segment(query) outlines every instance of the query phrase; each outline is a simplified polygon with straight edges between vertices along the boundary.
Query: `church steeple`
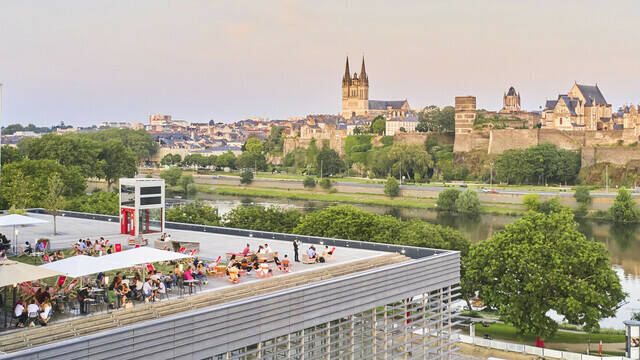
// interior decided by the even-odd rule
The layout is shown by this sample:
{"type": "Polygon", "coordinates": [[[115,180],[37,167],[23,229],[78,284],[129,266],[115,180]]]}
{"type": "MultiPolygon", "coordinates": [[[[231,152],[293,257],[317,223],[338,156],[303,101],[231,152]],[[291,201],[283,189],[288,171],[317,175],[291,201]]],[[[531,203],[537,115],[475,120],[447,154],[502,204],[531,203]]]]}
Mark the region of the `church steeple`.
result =
{"type": "Polygon", "coordinates": [[[368,79],[366,73],[364,56],[363,55],[361,70],[360,77],[361,81],[362,81],[366,84],[368,84],[368,79]]]}
{"type": "Polygon", "coordinates": [[[351,84],[351,77],[350,73],[348,56],[347,55],[346,62],[345,73],[343,77],[343,84],[351,84]]]}

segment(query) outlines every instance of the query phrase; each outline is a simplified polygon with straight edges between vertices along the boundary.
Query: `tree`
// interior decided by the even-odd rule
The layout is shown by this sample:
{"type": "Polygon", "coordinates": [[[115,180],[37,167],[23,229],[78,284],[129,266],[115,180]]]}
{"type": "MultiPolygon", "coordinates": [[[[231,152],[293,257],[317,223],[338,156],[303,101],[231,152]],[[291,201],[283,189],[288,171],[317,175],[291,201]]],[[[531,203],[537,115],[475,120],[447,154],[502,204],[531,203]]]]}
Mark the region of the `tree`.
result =
{"type": "Polygon", "coordinates": [[[281,154],[283,150],[284,138],[285,136],[284,131],[284,127],[274,125],[271,127],[269,136],[263,145],[263,151],[267,153],[277,154],[281,154]]]}
{"type": "Polygon", "coordinates": [[[2,197],[1,207],[6,209],[13,205],[22,208],[43,207],[43,201],[46,196],[49,179],[56,173],[60,175],[62,182],[65,186],[63,194],[66,198],[72,198],[83,194],[86,188],[86,181],[79,168],[72,166],[64,166],[52,160],[27,160],[29,159],[8,164],[2,167],[2,181],[0,184],[0,194],[2,197]]]}
{"type": "Polygon", "coordinates": [[[530,212],[489,239],[473,246],[465,264],[465,282],[473,285],[486,305],[497,310],[502,320],[514,325],[521,334],[531,334],[545,337],[554,334],[559,325],[547,315],[552,309],[570,323],[583,326],[588,332],[597,329],[599,319],[613,316],[625,296],[616,273],[611,268],[608,251],[602,243],[587,240],[578,230],[570,210],[565,208],[561,211],[547,214],[530,212]]]}
{"type": "Polygon", "coordinates": [[[480,208],[480,202],[476,191],[468,189],[459,195],[455,203],[456,209],[458,212],[470,215],[478,215],[480,208]]]}
{"type": "Polygon", "coordinates": [[[639,218],[639,213],[635,202],[631,196],[631,194],[626,188],[622,187],[618,192],[613,205],[610,209],[612,219],[616,223],[626,224],[627,223],[633,223],[638,222],[639,218]]]}
{"type": "Polygon", "coordinates": [[[592,201],[592,199],[590,195],[589,187],[585,186],[578,186],[575,190],[574,195],[573,195],[577,202],[583,204],[589,205],[592,201]]]}
{"type": "Polygon", "coordinates": [[[165,165],[169,166],[174,165],[174,158],[172,154],[167,154],[161,159],[160,163],[161,165],[165,165]]]}
{"type": "Polygon", "coordinates": [[[1,165],[3,166],[10,163],[15,162],[17,162],[23,160],[23,157],[17,149],[18,148],[6,145],[3,145],[1,149],[1,165]]]}
{"type": "Polygon", "coordinates": [[[185,195],[191,194],[196,192],[195,183],[194,178],[192,174],[182,174],[178,180],[177,185],[181,187],[185,195]],[[190,186],[193,185],[195,186],[190,186]]]}
{"type": "Polygon", "coordinates": [[[81,134],[81,136],[85,136],[97,142],[103,143],[111,139],[119,139],[125,146],[131,150],[135,158],[139,160],[148,159],[156,153],[158,149],[158,145],[150,134],[144,129],[137,130],[127,129],[108,129],[91,133],[81,134]]]}
{"type": "Polygon", "coordinates": [[[255,169],[256,171],[261,170],[263,171],[267,169],[267,163],[264,155],[258,152],[253,152],[245,151],[239,156],[237,158],[235,162],[236,166],[241,169],[255,169]]]}
{"type": "Polygon", "coordinates": [[[181,206],[171,208],[166,210],[166,217],[167,221],[215,226],[219,226],[221,219],[216,208],[200,201],[197,201],[185,204],[181,206]]]}
{"type": "Polygon", "coordinates": [[[437,202],[437,206],[438,210],[452,211],[456,211],[456,201],[460,194],[460,190],[453,188],[447,188],[442,191],[439,194],[437,202]]]}
{"type": "Polygon", "coordinates": [[[263,149],[263,142],[256,138],[250,138],[248,139],[247,139],[244,145],[244,152],[254,153],[258,153],[258,154],[262,153],[263,149]]]}
{"type": "Polygon", "coordinates": [[[324,178],[319,181],[319,185],[324,189],[327,190],[331,188],[332,187],[332,183],[330,179],[328,178],[324,178]]]}
{"type": "Polygon", "coordinates": [[[371,128],[370,132],[374,134],[380,135],[384,135],[385,134],[386,126],[386,121],[384,117],[380,115],[381,116],[378,116],[373,120],[371,124],[371,128]]]}
{"type": "Polygon", "coordinates": [[[235,167],[236,156],[230,151],[227,152],[217,157],[215,165],[220,168],[229,168],[234,169],[235,167]]]}
{"type": "Polygon", "coordinates": [[[403,175],[410,179],[415,179],[415,174],[420,174],[420,178],[428,178],[428,170],[433,167],[433,161],[430,155],[420,145],[416,144],[396,143],[391,148],[388,159],[392,162],[391,175],[399,178],[403,175]]]}
{"type": "Polygon", "coordinates": [[[301,212],[294,210],[286,210],[273,206],[267,207],[252,205],[250,206],[238,206],[223,216],[223,225],[227,227],[266,231],[286,233],[291,233],[298,223],[301,216],[301,212]]]}
{"type": "Polygon", "coordinates": [[[336,174],[340,172],[344,169],[344,163],[336,151],[327,147],[323,147],[317,155],[316,160],[316,164],[322,168],[317,172],[324,176],[328,176],[336,174]]]}
{"type": "Polygon", "coordinates": [[[66,200],[63,195],[64,189],[64,185],[61,179],[60,174],[54,173],[48,180],[48,184],[46,196],[43,200],[43,206],[53,217],[53,234],[57,236],[57,226],[56,219],[60,209],[61,210],[65,208],[66,200]]]}
{"type": "Polygon", "coordinates": [[[530,193],[523,196],[523,203],[527,210],[536,211],[538,211],[538,209],[540,205],[540,197],[538,193],[530,193]]]}
{"type": "Polygon", "coordinates": [[[136,158],[133,152],[129,148],[125,147],[121,140],[117,139],[109,139],[102,146],[102,150],[98,157],[103,161],[102,171],[107,182],[107,188],[109,189],[113,183],[117,181],[122,177],[134,177],[137,173],[136,158]]]}
{"type": "Polygon", "coordinates": [[[177,185],[178,181],[182,175],[182,171],[183,170],[178,167],[172,167],[170,168],[165,170],[161,172],[160,177],[165,180],[167,184],[173,186],[177,185]]]}
{"type": "Polygon", "coordinates": [[[308,176],[303,180],[303,184],[304,188],[308,188],[310,189],[315,188],[316,184],[315,178],[308,176]]]}
{"type": "Polygon", "coordinates": [[[248,170],[247,170],[243,172],[240,177],[240,183],[243,184],[250,184],[253,180],[254,176],[252,172],[248,170]]]}
{"type": "Polygon", "coordinates": [[[399,195],[400,189],[398,181],[394,178],[390,176],[386,180],[384,188],[384,193],[388,196],[392,198],[395,197],[399,195]]]}
{"type": "Polygon", "coordinates": [[[433,105],[426,108],[418,114],[418,124],[416,127],[416,131],[423,132],[453,132],[455,124],[455,108],[448,106],[441,109],[433,105]]]}
{"type": "Polygon", "coordinates": [[[116,192],[106,192],[97,190],[88,195],[84,194],[73,198],[67,204],[66,210],[68,210],[89,213],[111,215],[118,215],[119,211],[119,194],[116,192]]]}

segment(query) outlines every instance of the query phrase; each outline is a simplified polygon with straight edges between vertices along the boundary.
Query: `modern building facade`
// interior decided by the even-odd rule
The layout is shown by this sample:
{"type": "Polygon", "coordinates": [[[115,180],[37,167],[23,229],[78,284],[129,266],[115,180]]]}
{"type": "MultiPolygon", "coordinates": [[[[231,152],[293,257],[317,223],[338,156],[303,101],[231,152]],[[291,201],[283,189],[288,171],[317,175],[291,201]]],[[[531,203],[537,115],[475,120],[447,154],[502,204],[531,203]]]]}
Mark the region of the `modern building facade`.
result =
{"type": "MultiPolygon", "coordinates": [[[[159,302],[137,305],[132,309],[123,309],[39,328],[22,330],[18,344],[12,335],[0,337],[0,359],[43,359],[47,358],[86,359],[116,358],[120,360],[131,359],[383,359],[454,359],[456,337],[452,320],[452,303],[456,297],[460,275],[460,257],[459,252],[382,244],[176,223],[166,223],[169,229],[180,229],[180,237],[208,236],[218,244],[227,239],[238,243],[224,243],[225,247],[236,248],[250,239],[274,242],[290,242],[297,237],[305,244],[327,245],[355,257],[351,260],[316,265],[310,270],[295,269],[291,273],[260,280],[232,285],[227,284],[208,292],[159,302]]],[[[100,217],[107,222],[108,215],[100,217]]]]}
{"type": "Polygon", "coordinates": [[[136,237],[141,234],[146,234],[164,231],[164,223],[165,185],[163,179],[143,178],[119,178],[120,190],[120,218],[121,234],[128,234],[136,237]]]}

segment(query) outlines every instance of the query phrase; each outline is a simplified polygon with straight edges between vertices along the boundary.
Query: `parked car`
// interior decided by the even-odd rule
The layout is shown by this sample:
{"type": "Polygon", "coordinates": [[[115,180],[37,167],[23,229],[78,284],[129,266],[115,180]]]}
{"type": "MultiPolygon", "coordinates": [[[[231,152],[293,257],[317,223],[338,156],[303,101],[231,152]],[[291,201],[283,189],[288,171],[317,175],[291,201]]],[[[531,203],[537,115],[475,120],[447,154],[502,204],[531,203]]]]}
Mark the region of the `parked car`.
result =
{"type": "Polygon", "coordinates": [[[215,179],[220,179],[220,176],[218,175],[213,175],[212,178],[215,179]]]}
{"type": "Polygon", "coordinates": [[[460,187],[465,188],[469,187],[466,185],[468,184],[460,184],[460,187]]]}

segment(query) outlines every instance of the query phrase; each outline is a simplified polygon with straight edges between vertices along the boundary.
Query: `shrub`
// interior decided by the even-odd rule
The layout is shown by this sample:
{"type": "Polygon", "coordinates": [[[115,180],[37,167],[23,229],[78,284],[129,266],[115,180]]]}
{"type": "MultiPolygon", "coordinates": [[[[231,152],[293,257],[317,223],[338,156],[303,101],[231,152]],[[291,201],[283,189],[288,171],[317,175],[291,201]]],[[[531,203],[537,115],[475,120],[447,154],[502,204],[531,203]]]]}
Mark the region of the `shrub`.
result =
{"type": "Polygon", "coordinates": [[[539,194],[535,193],[529,193],[523,197],[523,203],[524,205],[528,210],[537,211],[540,205],[540,199],[539,194]]]}
{"type": "Polygon", "coordinates": [[[622,187],[619,191],[615,199],[614,204],[610,209],[612,220],[617,223],[634,223],[638,221],[639,217],[635,202],[631,196],[631,194],[626,188],[622,187]]]}
{"type": "Polygon", "coordinates": [[[454,211],[456,210],[456,201],[460,194],[460,190],[453,188],[447,188],[440,192],[437,202],[437,206],[439,210],[443,210],[454,211]]]}
{"type": "Polygon", "coordinates": [[[555,197],[551,199],[540,203],[538,207],[537,211],[542,213],[549,214],[553,212],[559,212],[563,210],[566,206],[561,203],[558,196],[555,197]]]}
{"type": "Polygon", "coordinates": [[[329,191],[329,194],[333,194],[338,192],[339,191],[335,188],[331,188],[329,191]]]}
{"type": "Polygon", "coordinates": [[[243,184],[250,184],[253,180],[254,177],[252,172],[248,170],[247,170],[243,172],[240,177],[240,183],[243,184]]]}
{"type": "Polygon", "coordinates": [[[303,180],[303,184],[304,188],[311,188],[309,189],[315,188],[316,184],[315,178],[308,176],[303,180]]]}
{"type": "Polygon", "coordinates": [[[587,205],[591,203],[592,199],[590,195],[589,187],[585,186],[580,186],[578,187],[577,187],[574,193],[574,197],[578,203],[584,204],[588,204],[587,205]]]}
{"type": "Polygon", "coordinates": [[[455,202],[456,210],[459,212],[471,215],[478,215],[480,208],[480,202],[476,191],[471,190],[467,190],[460,194],[455,202]]]}
{"type": "Polygon", "coordinates": [[[580,203],[577,208],[573,210],[575,218],[585,218],[588,213],[588,205],[584,203],[580,203]]]}
{"type": "Polygon", "coordinates": [[[389,176],[385,184],[384,189],[384,193],[390,197],[395,197],[399,195],[400,190],[398,181],[394,178],[389,176]]]}
{"type": "Polygon", "coordinates": [[[327,189],[331,188],[332,184],[331,180],[328,178],[324,178],[320,180],[319,184],[323,189],[327,189]]]}

